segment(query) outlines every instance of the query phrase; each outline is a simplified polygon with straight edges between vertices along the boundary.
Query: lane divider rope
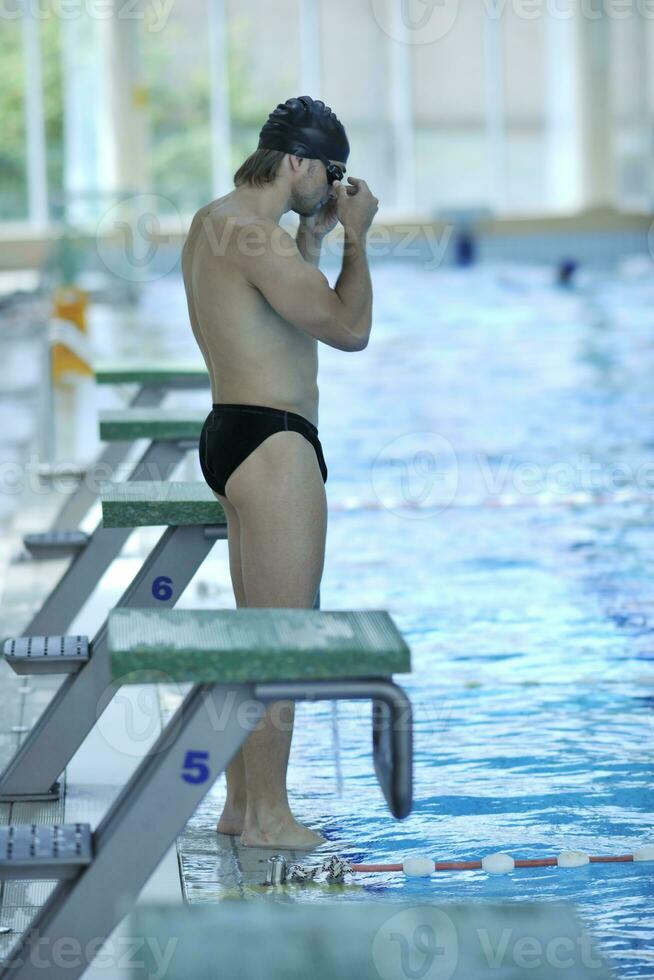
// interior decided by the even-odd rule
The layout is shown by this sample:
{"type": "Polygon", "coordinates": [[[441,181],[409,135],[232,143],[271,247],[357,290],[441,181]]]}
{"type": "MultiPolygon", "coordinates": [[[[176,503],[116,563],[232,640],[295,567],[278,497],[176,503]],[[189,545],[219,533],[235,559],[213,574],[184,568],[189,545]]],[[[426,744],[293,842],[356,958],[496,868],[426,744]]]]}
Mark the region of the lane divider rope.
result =
{"type": "MultiPolygon", "coordinates": [[[[618,863],[654,861],[654,844],[647,844],[636,849],[633,853],[621,855],[590,855],[582,851],[572,850],[563,851],[554,857],[527,859],[515,859],[511,855],[501,852],[488,855],[480,860],[470,861],[434,861],[431,857],[419,856],[407,858],[403,863],[351,863],[338,855],[333,855],[320,865],[313,866],[291,865],[283,880],[299,882],[312,880],[324,872],[328,881],[343,881],[345,874],[402,872],[408,877],[429,877],[432,873],[442,871],[482,870],[492,874],[506,874],[517,868],[554,866],[562,868],[573,868],[595,863],[618,863]]],[[[268,859],[272,862],[286,862],[280,854],[268,859]]]]}

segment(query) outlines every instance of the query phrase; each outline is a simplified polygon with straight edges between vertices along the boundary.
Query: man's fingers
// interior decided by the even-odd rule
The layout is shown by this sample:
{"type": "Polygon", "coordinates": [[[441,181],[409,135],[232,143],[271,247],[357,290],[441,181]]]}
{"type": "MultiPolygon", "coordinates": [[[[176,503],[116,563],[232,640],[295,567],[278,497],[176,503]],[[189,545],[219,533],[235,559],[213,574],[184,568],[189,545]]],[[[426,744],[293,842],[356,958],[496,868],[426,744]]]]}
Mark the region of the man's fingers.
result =
{"type": "Polygon", "coordinates": [[[335,181],[332,186],[336,192],[337,198],[348,197],[355,196],[360,190],[360,186],[354,186],[344,185],[337,181],[335,181]]]}

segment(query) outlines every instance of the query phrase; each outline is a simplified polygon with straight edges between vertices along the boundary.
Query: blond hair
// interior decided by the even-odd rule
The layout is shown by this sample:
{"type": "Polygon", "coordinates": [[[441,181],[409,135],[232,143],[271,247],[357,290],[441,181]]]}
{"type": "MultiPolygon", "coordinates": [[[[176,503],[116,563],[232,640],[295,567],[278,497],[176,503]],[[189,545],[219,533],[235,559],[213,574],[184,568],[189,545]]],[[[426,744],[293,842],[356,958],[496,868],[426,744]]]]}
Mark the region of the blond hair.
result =
{"type": "Polygon", "coordinates": [[[271,149],[260,148],[250,155],[242,164],[234,176],[234,182],[237,187],[244,184],[248,184],[252,186],[261,186],[274,181],[278,173],[281,162],[286,153],[282,151],[271,149]]]}

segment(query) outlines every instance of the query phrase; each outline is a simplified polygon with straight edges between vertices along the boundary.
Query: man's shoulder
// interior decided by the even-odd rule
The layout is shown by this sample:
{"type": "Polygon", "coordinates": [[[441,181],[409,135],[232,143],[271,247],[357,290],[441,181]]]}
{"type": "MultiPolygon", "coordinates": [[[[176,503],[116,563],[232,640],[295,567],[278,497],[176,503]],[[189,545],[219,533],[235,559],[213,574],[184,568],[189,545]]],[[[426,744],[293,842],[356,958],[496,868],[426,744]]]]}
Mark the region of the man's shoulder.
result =
{"type": "Polygon", "coordinates": [[[191,228],[202,229],[202,236],[213,258],[227,258],[241,266],[250,267],[252,259],[260,259],[266,255],[289,254],[297,251],[295,240],[290,231],[273,219],[244,210],[215,208],[200,208],[194,217],[191,228]]]}
{"type": "Polygon", "coordinates": [[[199,209],[192,219],[191,230],[202,229],[211,236],[220,235],[224,237],[228,235],[232,239],[234,233],[245,236],[258,234],[261,238],[290,237],[289,232],[273,219],[245,210],[238,210],[233,207],[228,208],[214,207],[209,205],[199,209]]]}

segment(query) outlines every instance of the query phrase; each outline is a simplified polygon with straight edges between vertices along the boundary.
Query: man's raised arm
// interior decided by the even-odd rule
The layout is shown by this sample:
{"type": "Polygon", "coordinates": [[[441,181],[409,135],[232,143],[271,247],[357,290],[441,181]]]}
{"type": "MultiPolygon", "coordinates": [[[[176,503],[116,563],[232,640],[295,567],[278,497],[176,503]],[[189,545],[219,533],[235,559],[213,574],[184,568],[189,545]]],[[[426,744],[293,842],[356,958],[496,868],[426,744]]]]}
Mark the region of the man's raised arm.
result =
{"type": "Polygon", "coordinates": [[[351,332],[361,344],[361,349],[367,346],[372,326],[372,286],[366,250],[367,232],[378,209],[378,199],[372,194],[365,180],[349,177],[351,186],[346,186],[337,181],[333,185],[337,192],[337,216],[344,229],[344,240],[342,269],[335,286],[336,292],[352,318],[348,326],[351,332]]]}
{"type": "Polygon", "coordinates": [[[355,249],[353,254],[344,255],[343,269],[334,290],[320,270],[302,257],[296,243],[288,233],[273,221],[262,219],[256,222],[261,246],[254,255],[250,250],[243,250],[239,257],[239,264],[249,280],[261,293],[275,311],[285,320],[320,341],[343,351],[362,350],[368,342],[371,299],[371,288],[364,246],[362,267],[361,248],[355,249]]]}

